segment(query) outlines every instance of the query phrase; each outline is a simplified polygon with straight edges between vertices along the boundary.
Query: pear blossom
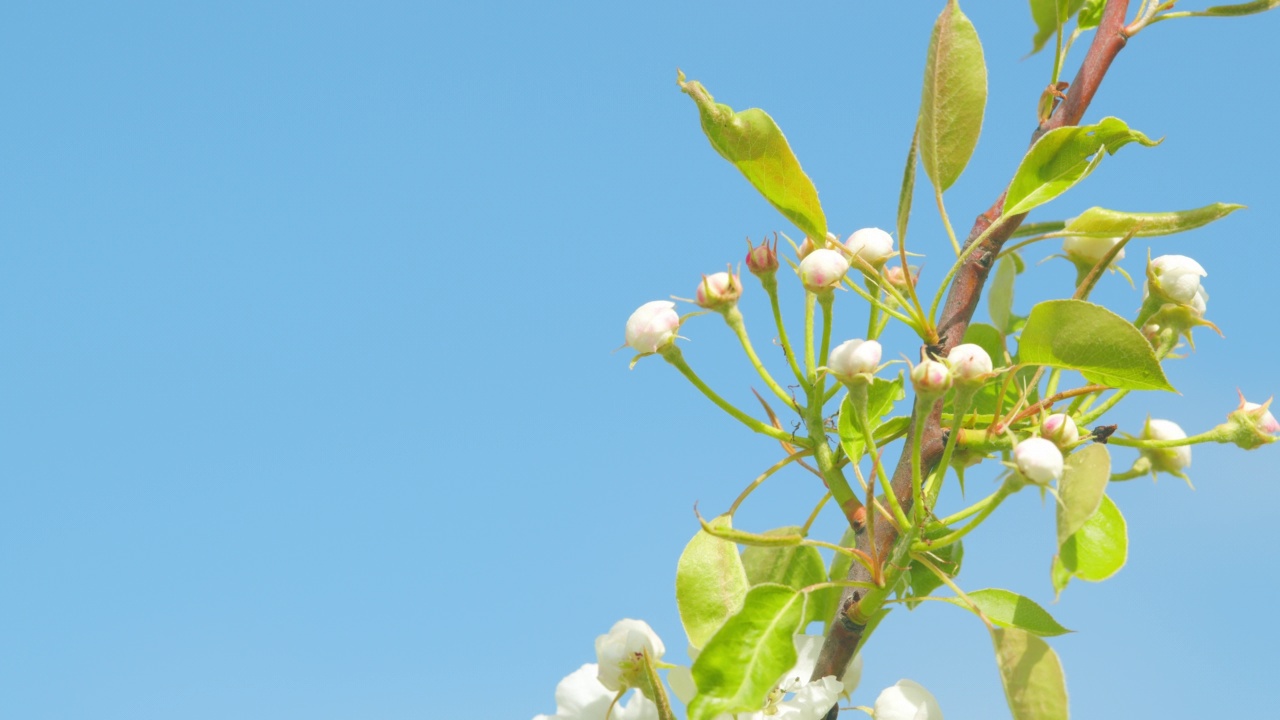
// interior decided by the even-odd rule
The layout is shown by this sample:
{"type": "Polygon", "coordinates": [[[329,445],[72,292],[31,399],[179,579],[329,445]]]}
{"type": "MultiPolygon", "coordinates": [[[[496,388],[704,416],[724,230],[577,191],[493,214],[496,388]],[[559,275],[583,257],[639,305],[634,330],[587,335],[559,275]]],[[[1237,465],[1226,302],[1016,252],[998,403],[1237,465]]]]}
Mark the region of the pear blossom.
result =
{"type": "Polygon", "coordinates": [[[1069,414],[1058,413],[1048,416],[1042,423],[1040,429],[1041,437],[1050,440],[1060,448],[1064,448],[1075,444],[1079,439],[1079,432],[1076,424],[1069,414]]]}
{"type": "MultiPolygon", "coordinates": [[[[1145,291],[1162,299],[1179,304],[1192,305],[1201,288],[1201,278],[1208,275],[1206,270],[1197,262],[1191,258],[1180,255],[1165,255],[1156,258],[1150,262],[1148,269],[1148,281],[1145,291]]],[[[1201,297],[1201,304],[1208,298],[1206,294],[1201,297]]]]}
{"type": "Polygon", "coordinates": [[[910,377],[917,394],[926,397],[935,397],[950,388],[952,383],[951,372],[944,363],[926,358],[912,369],[910,377]]]}
{"type": "Polygon", "coordinates": [[[919,278],[918,271],[913,267],[909,273],[900,265],[895,265],[885,269],[884,272],[885,279],[895,288],[904,293],[908,291],[908,277],[911,286],[917,285],[919,278]]]}
{"type": "Polygon", "coordinates": [[[742,292],[742,286],[739,276],[728,272],[719,272],[703,277],[695,292],[695,302],[701,307],[708,309],[715,309],[728,308],[735,305],[742,292]]]}
{"type": "Polygon", "coordinates": [[[776,249],[777,245],[776,239],[772,246],[765,240],[760,246],[750,247],[750,242],[748,242],[750,248],[745,260],[747,266],[750,272],[760,277],[771,275],[779,268],[779,260],[776,249]]]}
{"type": "Polygon", "coordinates": [[[868,377],[874,373],[882,358],[882,346],[875,340],[854,339],[843,342],[831,351],[828,358],[827,367],[831,374],[843,382],[849,382],[860,376],[868,377]]]}
{"type": "Polygon", "coordinates": [[[851,234],[844,244],[850,253],[861,258],[874,268],[880,268],[892,257],[896,254],[893,248],[893,239],[887,232],[879,228],[863,228],[851,234]]]}
{"type": "MultiPolygon", "coordinates": [[[[1079,237],[1074,236],[1065,238],[1063,242],[1063,251],[1067,258],[1079,264],[1092,267],[1102,260],[1122,239],[1118,237],[1107,238],[1079,237]]],[[[1124,258],[1125,249],[1121,248],[1113,260],[1119,260],[1124,258]]]]}
{"type": "Polygon", "coordinates": [[[1056,444],[1044,438],[1030,438],[1019,443],[1013,450],[1013,458],[1019,472],[1027,479],[1038,484],[1046,484],[1052,480],[1061,479],[1064,465],[1063,455],[1056,444]]]}
{"type": "Polygon", "coordinates": [[[538,714],[533,720],[606,720],[606,714],[610,720],[659,720],[657,705],[637,691],[626,703],[620,702],[613,704],[617,693],[606,688],[598,679],[598,665],[585,664],[562,680],[557,686],[555,693],[557,710],[555,715],[538,714]]]}
{"type": "Polygon", "coordinates": [[[837,251],[828,249],[817,249],[805,256],[799,266],[800,277],[803,284],[807,289],[813,292],[821,292],[838,286],[850,267],[849,262],[844,255],[837,251]]]}
{"type": "MultiPolygon", "coordinates": [[[[1149,459],[1153,470],[1166,472],[1179,477],[1185,477],[1183,471],[1191,465],[1192,456],[1190,446],[1185,445],[1171,448],[1141,450],[1142,455],[1149,459]]],[[[1164,441],[1185,439],[1187,435],[1179,425],[1169,420],[1148,418],[1141,438],[1164,441]]]]}
{"type": "Polygon", "coordinates": [[[636,310],[629,318],[626,324],[625,337],[626,344],[641,353],[650,353],[655,352],[674,340],[681,321],[672,302],[659,300],[646,303],[636,310]]]}
{"type": "Polygon", "coordinates": [[[604,687],[615,692],[638,685],[637,681],[643,671],[643,654],[647,654],[651,661],[657,662],[666,651],[662,641],[647,623],[639,620],[623,619],[614,624],[608,633],[597,637],[595,646],[599,668],[599,680],[604,687]]]}
{"type": "Polygon", "coordinates": [[[876,720],[942,720],[943,714],[935,697],[926,689],[918,683],[907,679],[902,679],[892,686],[882,691],[875,701],[874,710],[876,720]]]}
{"type": "Polygon", "coordinates": [[[955,383],[963,385],[978,385],[985,381],[986,377],[994,370],[991,357],[981,346],[970,343],[965,343],[957,346],[948,353],[947,360],[952,372],[955,383]]]}
{"type": "Polygon", "coordinates": [[[1266,406],[1260,404],[1247,401],[1243,401],[1240,410],[1244,411],[1257,419],[1257,426],[1260,430],[1269,435],[1273,435],[1280,431],[1280,424],[1266,406]]]}

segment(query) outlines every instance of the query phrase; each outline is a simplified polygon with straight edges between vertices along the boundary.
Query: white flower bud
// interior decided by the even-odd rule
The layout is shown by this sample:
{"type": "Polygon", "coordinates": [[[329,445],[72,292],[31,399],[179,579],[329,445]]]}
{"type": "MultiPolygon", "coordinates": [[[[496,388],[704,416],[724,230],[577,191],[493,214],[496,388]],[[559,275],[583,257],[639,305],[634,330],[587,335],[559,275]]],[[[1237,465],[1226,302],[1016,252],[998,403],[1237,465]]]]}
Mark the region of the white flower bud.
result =
{"type": "Polygon", "coordinates": [[[1149,286],[1148,291],[1156,296],[1178,304],[1191,304],[1201,286],[1201,278],[1208,274],[1199,263],[1188,257],[1180,255],[1163,255],[1151,261],[1148,270],[1149,286]]]}
{"type": "Polygon", "coordinates": [[[1076,424],[1072,418],[1066,414],[1059,413],[1048,416],[1040,427],[1041,437],[1051,441],[1061,448],[1065,448],[1074,444],[1079,440],[1079,432],[1076,424]]]}
{"type": "Polygon", "coordinates": [[[956,384],[973,385],[981,384],[993,370],[992,360],[988,353],[979,345],[968,343],[956,346],[948,353],[947,360],[952,372],[956,384]]]}
{"type": "Polygon", "coordinates": [[[1013,457],[1018,470],[1026,479],[1038,484],[1046,484],[1051,481],[1061,478],[1064,464],[1064,459],[1060,450],[1054,443],[1043,438],[1031,438],[1021,442],[1014,448],[1013,457]]]}
{"type": "MultiPolygon", "coordinates": [[[[1063,253],[1074,262],[1092,267],[1102,260],[1123,238],[1117,238],[1066,237],[1063,242],[1063,253]]],[[[1121,249],[1113,260],[1123,259],[1125,250],[1121,249]]]]}
{"type": "Polygon", "coordinates": [[[950,388],[952,383],[951,373],[945,364],[931,359],[926,359],[912,369],[910,377],[917,394],[926,397],[935,397],[950,388]]]}
{"type": "Polygon", "coordinates": [[[1280,431],[1280,424],[1269,410],[1260,404],[1247,401],[1244,401],[1240,409],[1249,414],[1256,419],[1258,429],[1267,434],[1273,435],[1280,431]]]}
{"type": "MultiPolygon", "coordinates": [[[[1166,472],[1181,477],[1185,469],[1190,467],[1192,458],[1191,446],[1180,446],[1172,448],[1140,450],[1151,461],[1153,470],[1166,472]]],[[[1148,419],[1141,438],[1164,441],[1185,439],[1187,436],[1180,426],[1170,420],[1156,419],[1148,419]]]]}
{"type": "Polygon", "coordinates": [[[727,272],[720,272],[704,277],[697,287],[695,295],[695,302],[701,307],[708,309],[727,309],[735,305],[742,292],[742,285],[738,276],[727,272]]]}
{"type": "Polygon", "coordinates": [[[597,637],[595,647],[599,666],[598,675],[599,682],[611,691],[617,692],[627,687],[638,686],[643,668],[642,656],[646,652],[653,663],[659,661],[665,652],[665,648],[661,640],[647,623],[638,620],[624,619],[617,622],[608,633],[597,637]]]}
{"type": "Polygon", "coordinates": [[[669,301],[651,301],[638,308],[629,318],[626,324],[625,335],[626,344],[641,353],[655,352],[669,343],[675,338],[680,322],[674,303],[669,301]]]}
{"type": "Polygon", "coordinates": [[[878,269],[883,266],[885,262],[896,254],[893,247],[893,239],[887,232],[879,228],[864,228],[852,233],[845,242],[845,246],[850,253],[861,258],[873,267],[878,269]]]}
{"type": "Polygon", "coordinates": [[[882,356],[882,346],[875,340],[854,339],[843,342],[830,352],[827,364],[828,371],[842,382],[850,382],[858,376],[870,376],[876,371],[882,356]]]}
{"type": "Polygon", "coordinates": [[[820,292],[836,287],[849,269],[849,263],[842,253],[828,249],[817,249],[808,254],[801,262],[799,267],[801,281],[806,288],[813,292],[820,292]]]}
{"type": "Polygon", "coordinates": [[[903,679],[880,693],[874,704],[874,716],[876,720],[942,720],[943,716],[936,698],[926,689],[914,681],[903,679]]]}
{"type": "Polygon", "coordinates": [[[1189,304],[1195,310],[1198,315],[1203,316],[1207,308],[1207,301],[1209,296],[1202,284],[1201,286],[1197,288],[1196,293],[1192,298],[1189,304]]]}

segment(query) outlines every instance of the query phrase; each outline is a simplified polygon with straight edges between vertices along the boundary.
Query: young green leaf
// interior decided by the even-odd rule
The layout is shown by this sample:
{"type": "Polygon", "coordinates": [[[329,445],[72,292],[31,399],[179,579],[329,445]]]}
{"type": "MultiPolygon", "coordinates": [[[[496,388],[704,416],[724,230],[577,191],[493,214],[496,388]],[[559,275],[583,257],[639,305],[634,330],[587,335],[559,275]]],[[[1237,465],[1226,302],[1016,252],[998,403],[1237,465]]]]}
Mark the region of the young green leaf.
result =
{"type": "Polygon", "coordinates": [[[991,632],[997,660],[1006,696],[1014,720],[1066,720],[1069,716],[1065,678],[1058,657],[1045,641],[1026,631],[1010,628],[995,628],[991,632]]]}
{"type": "Polygon", "coordinates": [[[1057,539],[1060,546],[1083,526],[1101,505],[1111,473],[1110,457],[1106,446],[1094,443],[1087,446],[1069,456],[1064,465],[1063,475],[1058,487],[1057,520],[1057,539]]]}
{"type": "Polygon", "coordinates": [[[826,237],[827,223],[814,184],[804,172],[783,134],[771,117],[761,109],[753,108],[735,113],[729,106],[716,102],[702,84],[696,81],[686,81],[681,71],[677,77],[681,89],[692,98],[697,106],[704,132],[717,152],[739,169],[752,185],[778,210],[805,233],[819,243],[826,237]]]}
{"type": "Polygon", "coordinates": [[[1030,10],[1038,28],[1033,40],[1033,47],[1031,54],[1038,53],[1050,38],[1056,35],[1059,29],[1073,14],[1079,10],[1085,0],[1030,0],[1030,10]]]}
{"type": "MultiPolygon", "coordinates": [[[[894,404],[905,397],[903,387],[904,381],[901,373],[895,380],[888,380],[875,377],[868,391],[868,422],[874,435],[880,437],[878,431],[883,418],[891,412],[894,404]]],[[[866,444],[862,429],[858,425],[851,402],[847,396],[841,405],[841,410],[837,425],[843,447],[847,456],[855,460],[862,457],[866,444]]]]}
{"type": "Polygon", "coordinates": [[[1065,221],[1047,221],[1049,222],[1029,223],[1024,223],[1017,228],[1009,238],[1014,239],[1058,232],[1064,229],[1065,225],[1065,221]]]}
{"type": "MultiPolygon", "coordinates": [[[[983,589],[967,593],[968,597],[994,625],[1004,628],[1016,628],[1041,636],[1056,636],[1072,632],[1060,624],[1042,607],[1027,597],[1002,589],[983,589]]],[[[973,610],[964,600],[958,597],[947,597],[946,601],[963,608],[973,610]]]]}
{"type": "Polygon", "coordinates": [[[1217,17],[1243,16],[1260,13],[1280,7],[1280,0],[1256,0],[1247,3],[1209,7],[1201,11],[1194,11],[1188,14],[1194,16],[1217,17]]]}
{"type": "Polygon", "coordinates": [[[1017,272],[1016,264],[1010,255],[999,259],[994,276],[991,282],[991,289],[988,298],[988,310],[994,327],[1003,334],[1008,334],[1010,330],[1014,292],[1014,288],[1017,272]]]}
{"type": "Polygon", "coordinates": [[[1022,160],[1007,191],[1003,211],[1004,217],[1024,213],[1057,197],[1085,178],[1097,167],[1105,153],[1113,154],[1125,145],[1135,141],[1148,147],[1160,144],[1140,132],[1130,129],[1123,121],[1109,116],[1095,125],[1056,128],[1045,134],[1035,143],[1022,160]]]}
{"type": "Polygon", "coordinates": [[[1081,30],[1093,29],[1099,26],[1104,9],[1106,5],[1106,0],[1086,0],[1077,17],[1077,27],[1081,30]]]}
{"type": "Polygon", "coordinates": [[[759,585],[749,591],[741,610],[730,618],[704,647],[691,668],[698,693],[688,706],[690,720],[712,720],[723,713],[754,712],[762,708],[768,695],[781,676],[795,664],[797,657],[793,636],[802,628],[804,596],[792,589],[781,585],[759,585]]]}
{"type": "Polygon", "coordinates": [[[1058,557],[1054,559],[1053,577],[1055,588],[1060,591],[1071,576],[1090,582],[1100,582],[1112,576],[1122,568],[1127,560],[1127,529],[1124,517],[1111,499],[1105,495],[1098,511],[1088,519],[1082,527],[1062,544],[1058,557]]]}
{"type": "MultiPolygon", "coordinates": [[[[749,546],[742,552],[742,559],[750,586],[770,583],[779,584],[799,590],[809,586],[827,581],[826,565],[816,547],[807,546],[769,547],[749,546]]],[[[812,593],[807,604],[805,623],[817,620],[825,620],[825,609],[831,602],[830,595],[839,596],[839,588],[826,588],[812,593]]],[[[791,535],[803,534],[803,528],[792,526],[768,531],[764,534],[791,535]]]]}
{"type": "MultiPolygon", "coordinates": [[[[734,543],[712,535],[701,529],[687,545],[678,561],[676,579],[676,599],[681,620],[691,645],[697,648],[704,646],[729,617],[740,610],[748,590],[748,579],[740,556],[734,543]]],[[[722,515],[710,521],[711,525],[719,529],[731,529],[732,522],[730,516],[722,515]]]]}
{"type": "Polygon", "coordinates": [[[951,0],[939,16],[934,26],[928,50],[918,127],[921,160],[926,173],[938,192],[943,192],[958,179],[975,149],[981,130],[987,95],[987,75],[982,47],[974,26],[961,11],[956,0],[951,0]]]}
{"type": "Polygon", "coordinates": [[[1147,237],[1173,234],[1198,228],[1220,219],[1246,206],[1235,204],[1216,203],[1190,210],[1160,213],[1128,213],[1096,207],[1089,208],[1078,216],[1067,221],[1061,232],[1072,236],[1105,238],[1122,237],[1131,233],[1136,237],[1147,237]]]}
{"type": "Polygon", "coordinates": [[[916,173],[917,157],[919,137],[919,123],[918,121],[913,135],[907,161],[904,170],[902,185],[900,191],[896,228],[898,236],[898,241],[901,246],[905,241],[912,204],[916,173]]]}
{"type": "Polygon", "coordinates": [[[1042,302],[1033,307],[1020,337],[1018,357],[1021,363],[1077,370],[1090,382],[1128,390],[1174,390],[1168,382],[1149,342],[1133,324],[1105,308],[1085,301],[1068,299],[1042,302]]]}

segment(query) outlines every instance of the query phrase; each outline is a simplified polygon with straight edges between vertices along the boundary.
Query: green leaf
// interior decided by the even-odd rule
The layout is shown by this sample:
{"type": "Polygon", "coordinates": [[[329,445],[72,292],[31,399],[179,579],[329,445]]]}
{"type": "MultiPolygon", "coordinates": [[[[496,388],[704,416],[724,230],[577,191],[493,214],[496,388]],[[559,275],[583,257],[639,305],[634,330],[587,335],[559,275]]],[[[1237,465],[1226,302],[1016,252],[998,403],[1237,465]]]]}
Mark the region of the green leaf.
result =
{"type": "MultiPolygon", "coordinates": [[[[768,547],[750,546],[743,550],[742,559],[750,586],[772,583],[784,585],[799,590],[809,586],[827,581],[826,565],[816,547],[807,546],[768,547]]],[[[824,607],[832,601],[827,595],[839,596],[839,588],[828,588],[813,592],[808,600],[805,623],[824,619],[824,607]]],[[[768,531],[764,535],[790,535],[803,534],[803,528],[790,526],[768,531]]]]}
{"type": "Polygon", "coordinates": [[[1009,334],[1012,317],[1012,308],[1014,296],[1014,288],[1017,272],[1016,263],[1009,255],[999,259],[994,276],[991,282],[991,289],[988,298],[988,310],[995,328],[1003,334],[1009,334]]]}
{"type": "Polygon", "coordinates": [[[1088,519],[1096,513],[1102,502],[1111,473],[1110,457],[1106,446],[1094,442],[1066,458],[1062,479],[1058,483],[1057,522],[1057,540],[1059,547],[1084,526],[1088,519]]]}
{"type": "Polygon", "coordinates": [[[1127,560],[1127,530],[1125,520],[1119,509],[1109,497],[1104,496],[1098,511],[1093,514],[1078,531],[1062,544],[1057,561],[1071,575],[1085,581],[1100,582],[1112,576],[1122,568],[1127,560]]]}
{"type": "Polygon", "coordinates": [[[1010,237],[1012,239],[1027,237],[1058,232],[1062,230],[1065,226],[1065,222],[1061,221],[1049,221],[1051,222],[1029,223],[1024,223],[1015,230],[1010,237]]]}
{"type": "Polygon", "coordinates": [[[1007,191],[1003,212],[1006,217],[1024,213],[1057,197],[1088,176],[1100,162],[1104,154],[1113,154],[1125,145],[1135,141],[1148,147],[1160,144],[1140,132],[1130,129],[1123,121],[1109,116],[1095,125],[1056,128],[1043,135],[1031,148],[1021,162],[1007,191]]]}
{"type": "Polygon", "coordinates": [[[918,127],[921,159],[926,173],[939,194],[950,187],[960,176],[972,155],[980,135],[987,96],[987,75],[982,48],[975,27],[961,11],[957,2],[952,0],[941,13],[934,26],[928,50],[918,127]]]}
{"type": "Polygon", "coordinates": [[[1051,300],[1034,305],[1020,337],[1018,357],[1021,363],[1077,370],[1090,382],[1127,390],[1174,390],[1167,380],[1150,344],[1140,331],[1129,322],[1104,307],[1080,300],[1051,300]]]}
{"type": "MultiPolygon", "coordinates": [[[[690,643],[695,649],[704,646],[729,617],[740,610],[748,590],[748,579],[740,556],[734,543],[712,535],[701,529],[687,545],[678,561],[676,579],[676,596],[680,617],[690,643]]],[[[730,529],[733,523],[728,515],[722,515],[709,522],[718,529],[730,529]]]]}
{"type": "MultiPolygon", "coordinates": [[[[875,437],[881,437],[878,431],[884,417],[892,411],[894,403],[905,397],[903,376],[900,374],[894,381],[875,377],[868,391],[868,422],[875,437]]],[[[861,457],[865,447],[865,438],[857,423],[851,401],[847,395],[842,403],[837,426],[840,435],[842,446],[847,456],[855,461],[861,457]]]]}
{"type": "Polygon", "coordinates": [[[1280,0],[1257,0],[1247,3],[1210,7],[1205,10],[1189,13],[1193,16],[1220,17],[1242,16],[1259,13],[1280,7],[1280,0]]]}
{"type": "Polygon", "coordinates": [[[1033,39],[1033,45],[1032,54],[1038,53],[1050,38],[1055,36],[1060,28],[1072,14],[1079,10],[1085,0],[1030,0],[1030,9],[1038,29],[1033,39]]]}
{"type": "MultiPolygon", "coordinates": [[[[1016,628],[1041,636],[1056,636],[1072,632],[1058,623],[1049,613],[1031,599],[1004,589],[983,589],[967,593],[968,597],[994,625],[1004,628],[1016,628]]],[[[947,597],[946,601],[963,608],[973,610],[964,600],[958,597],[947,597]]]]}
{"type": "Polygon", "coordinates": [[[1136,237],[1150,237],[1178,233],[1198,228],[1220,219],[1246,206],[1236,204],[1217,203],[1191,210],[1159,213],[1128,213],[1096,207],[1090,208],[1078,216],[1067,221],[1062,233],[1073,236],[1106,238],[1122,237],[1131,233],[1136,237]]]}
{"type": "Polygon", "coordinates": [[[683,91],[693,99],[699,111],[702,128],[716,151],[740,170],[752,185],[780,212],[816,242],[821,243],[827,234],[827,223],[814,184],[804,172],[783,134],[771,117],[761,109],[753,108],[735,113],[729,106],[717,103],[701,83],[694,81],[686,82],[682,71],[677,79],[683,91]]]}
{"type": "Polygon", "coordinates": [[[995,628],[991,632],[998,665],[1006,696],[1014,720],[1066,720],[1069,716],[1065,679],[1059,659],[1046,642],[1030,633],[1014,628],[995,628]]]}
{"type": "Polygon", "coordinates": [[[1099,26],[1104,9],[1105,11],[1106,0],[1086,0],[1077,17],[1077,27],[1081,30],[1093,29],[1099,26]]]}
{"type": "Polygon", "coordinates": [[[904,172],[899,201],[896,227],[900,247],[905,241],[909,218],[911,211],[916,174],[917,157],[919,137],[919,120],[914,131],[904,172]]]}
{"type": "MultiPolygon", "coordinates": [[[[940,578],[920,563],[913,563],[906,574],[908,581],[908,589],[905,596],[909,598],[922,598],[930,595],[943,584],[940,578]]],[[[959,541],[931,552],[931,561],[950,577],[955,577],[960,571],[964,556],[963,541],[959,541]]],[[[906,604],[908,608],[913,610],[920,602],[913,602],[909,600],[906,604]]]]}
{"type": "Polygon", "coordinates": [[[800,593],[782,585],[759,585],[748,591],[743,608],[723,625],[698,656],[691,669],[698,693],[688,706],[690,720],[711,720],[723,713],[754,712],[763,708],[767,696],[781,676],[795,664],[798,656],[792,638],[802,628],[804,599],[800,593]]]}

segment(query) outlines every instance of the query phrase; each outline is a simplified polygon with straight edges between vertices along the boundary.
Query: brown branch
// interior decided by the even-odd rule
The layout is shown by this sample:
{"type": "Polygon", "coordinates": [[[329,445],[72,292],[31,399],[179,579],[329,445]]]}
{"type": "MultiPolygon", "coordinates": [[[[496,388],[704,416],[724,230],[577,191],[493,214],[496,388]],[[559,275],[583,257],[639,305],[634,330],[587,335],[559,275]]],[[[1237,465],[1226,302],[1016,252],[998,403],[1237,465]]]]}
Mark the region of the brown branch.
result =
{"type": "MultiPolygon", "coordinates": [[[[966,241],[966,247],[999,222],[959,270],[948,292],[939,325],[941,351],[944,355],[961,342],[978,303],[989,272],[1004,244],[1025,218],[1025,213],[1000,220],[1005,196],[1003,192],[992,206],[976,219],[966,241]]],[[[1129,0],[1109,0],[1093,41],[1065,98],[1048,119],[1037,127],[1031,138],[1032,144],[1050,130],[1079,123],[1115,57],[1126,44],[1125,21],[1129,0]]],[[[812,679],[841,674],[860,644],[865,626],[856,623],[853,618],[867,618],[879,608],[858,608],[864,592],[851,586],[842,595],[837,616],[826,638],[812,679]]],[[[922,431],[922,472],[927,476],[940,461],[944,446],[941,422],[942,401],[938,400],[922,423],[913,415],[912,432],[922,431]]],[[[906,510],[911,507],[911,454],[912,438],[909,434],[892,479],[893,491],[906,510]]],[[[856,536],[856,547],[888,547],[897,539],[890,523],[877,523],[871,539],[863,527],[856,536]]],[[[854,563],[847,578],[854,581],[871,582],[870,572],[854,563]]],[[[826,714],[826,720],[835,720],[839,711],[836,705],[826,714]]]]}

